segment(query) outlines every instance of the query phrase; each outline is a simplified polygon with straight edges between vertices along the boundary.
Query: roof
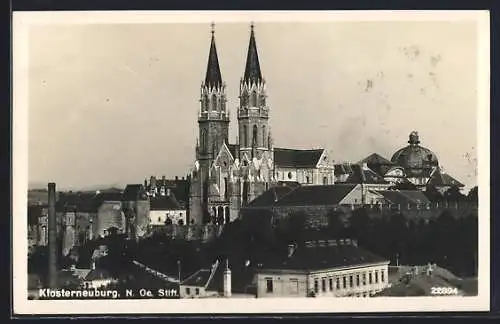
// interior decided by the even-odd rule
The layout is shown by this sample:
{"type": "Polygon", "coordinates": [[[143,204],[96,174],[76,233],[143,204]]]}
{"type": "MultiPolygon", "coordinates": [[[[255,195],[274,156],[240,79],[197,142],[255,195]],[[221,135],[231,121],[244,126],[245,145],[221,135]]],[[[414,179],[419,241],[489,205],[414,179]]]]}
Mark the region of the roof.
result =
{"type": "Polygon", "coordinates": [[[280,206],[301,206],[324,205],[335,205],[340,203],[344,197],[356,187],[356,184],[335,184],[333,185],[323,185],[301,186],[297,187],[294,189],[283,187],[275,187],[268,190],[262,195],[267,195],[260,201],[261,196],[250,203],[249,207],[280,206]],[[278,201],[274,200],[274,192],[277,192],[278,201]]]}
{"type": "Polygon", "coordinates": [[[190,276],[183,281],[182,280],[182,285],[185,286],[195,286],[204,287],[207,285],[211,275],[211,271],[207,269],[200,269],[190,276]]]}
{"type": "Polygon", "coordinates": [[[437,168],[431,175],[431,176],[428,182],[429,185],[440,186],[454,186],[463,187],[464,185],[449,175],[445,173],[441,172],[439,168],[437,168]]]}
{"type": "Polygon", "coordinates": [[[123,201],[133,201],[138,200],[142,197],[146,198],[144,189],[143,185],[139,184],[128,184],[125,189],[122,197],[123,201]]]}
{"type": "Polygon", "coordinates": [[[56,203],[56,210],[60,211],[64,210],[73,209],[76,211],[85,212],[93,212],[97,211],[98,206],[98,202],[96,199],[96,193],[94,192],[91,193],[87,192],[84,193],[80,192],[71,192],[65,193],[61,192],[58,199],[56,203]]]}
{"type": "Polygon", "coordinates": [[[383,195],[385,199],[394,204],[406,204],[410,203],[417,204],[421,204],[430,203],[430,202],[426,195],[422,191],[416,190],[379,190],[377,192],[383,195]]]}
{"type": "Polygon", "coordinates": [[[98,194],[97,194],[95,198],[97,205],[101,205],[104,202],[110,201],[121,202],[122,200],[122,193],[120,192],[102,192],[98,194]]]}
{"type": "Polygon", "coordinates": [[[249,207],[265,207],[273,205],[278,199],[278,201],[284,196],[294,190],[297,187],[285,186],[274,186],[253,200],[249,205],[249,207]]]}
{"type": "Polygon", "coordinates": [[[325,269],[349,267],[388,262],[385,258],[378,256],[351,243],[340,244],[340,242],[336,242],[336,245],[328,244],[328,241],[323,241],[324,244],[319,243],[298,247],[291,256],[285,255],[281,258],[277,257],[273,260],[264,263],[259,271],[265,269],[288,270],[315,271],[325,269]]]}
{"type": "Polygon", "coordinates": [[[305,168],[314,168],[318,163],[325,149],[298,150],[300,149],[274,148],[274,162],[275,166],[280,167],[305,168]]]}
{"type": "Polygon", "coordinates": [[[163,196],[152,198],[150,200],[150,210],[178,210],[183,209],[182,207],[177,200],[174,195],[170,194],[172,195],[167,196],[163,196]]]}
{"type": "Polygon", "coordinates": [[[368,165],[372,164],[387,165],[393,165],[394,163],[385,158],[380,155],[376,153],[373,153],[368,156],[357,163],[360,164],[367,163],[368,165]]]}
{"type": "Polygon", "coordinates": [[[212,30],[211,42],[208,61],[207,65],[207,69],[205,79],[205,85],[209,87],[214,87],[218,88],[218,87],[222,86],[222,80],[221,73],[219,65],[218,57],[216,48],[214,31],[212,30]]]}
{"type": "Polygon", "coordinates": [[[334,174],[335,176],[339,176],[345,174],[350,174],[353,172],[352,165],[352,164],[347,163],[344,163],[340,164],[335,164],[334,167],[334,174]]]}
{"type": "Polygon", "coordinates": [[[352,183],[359,184],[363,183],[368,184],[389,184],[383,177],[367,167],[366,168],[358,164],[356,164],[351,166],[353,172],[348,177],[345,182],[348,183],[352,183]]]}
{"type": "Polygon", "coordinates": [[[262,81],[262,76],[260,66],[255,38],[254,28],[252,24],[247,55],[245,70],[243,81],[251,83],[257,83],[262,81]]]}
{"type": "Polygon", "coordinates": [[[93,269],[85,276],[85,280],[88,281],[105,279],[109,279],[112,278],[111,274],[107,271],[103,269],[99,268],[95,268],[97,269],[93,269]]]}

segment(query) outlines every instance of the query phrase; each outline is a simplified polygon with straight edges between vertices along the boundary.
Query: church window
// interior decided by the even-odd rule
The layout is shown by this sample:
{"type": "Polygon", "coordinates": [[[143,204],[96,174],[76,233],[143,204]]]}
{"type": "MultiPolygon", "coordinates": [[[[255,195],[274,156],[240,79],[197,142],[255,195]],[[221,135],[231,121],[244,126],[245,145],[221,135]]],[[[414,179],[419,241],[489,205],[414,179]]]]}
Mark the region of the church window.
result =
{"type": "Polygon", "coordinates": [[[243,125],[243,141],[244,147],[248,147],[248,140],[247,125],[243,125]]]}
{"type": "Polygon", "coordinates": [[[227,200],[228,200],[228,180],[226,176],[224,179],[224,199],[227,200]]]}
{"type": "Polygon", "coordinates": [[[209,107],[209,99],[208,95],[205,94],[203,97],[202,104],[203,111],[207,111],[209,107]]]}
{"type": "Polygon", "coordinates": [[[306,183],[310,183],[310,179],[309,176],[306,176],[306,183]]]}
{"type": "Polygon", "coordinates": [[[252,145],[257,144],[257,127],[255,124],[253,127],[253,132],[252,145]]]}
{"type": "Polygon", "coordinates": [[[252,107],[256,107],[257,95],[256,91],[253,91],[251,95],[250,102],[251,100],[250,105],[252,107]]]}
{"type": "Polygon", "coordinates": [[[292,179],[292,172],[288,172],[288,179],[292,179]]]}
{"type": "Polygon", "coordinates": [[[212,109],[213,111],[217,110],[217,98],[215,94],[213,94],[212,97],[212,109]]]}
{"type": "Polygon", "coordinates": [[[323,185],[327,185],[328,183],[328,178],[327,177],[323,177],[323,185]]]}
{"type": "Polygon", "coordinates": [[[262,128],[262,145],[263,143],[262,147],[266,147],[266,128],[264,125],[262,128]]]}
{"type": "Polygon", "coordinates": [[[201,137],[202,151],[206,151],[207,145],[208,147],[207,142],[207,138],[206,129],[202,129],[201,132],[201,137]]]}

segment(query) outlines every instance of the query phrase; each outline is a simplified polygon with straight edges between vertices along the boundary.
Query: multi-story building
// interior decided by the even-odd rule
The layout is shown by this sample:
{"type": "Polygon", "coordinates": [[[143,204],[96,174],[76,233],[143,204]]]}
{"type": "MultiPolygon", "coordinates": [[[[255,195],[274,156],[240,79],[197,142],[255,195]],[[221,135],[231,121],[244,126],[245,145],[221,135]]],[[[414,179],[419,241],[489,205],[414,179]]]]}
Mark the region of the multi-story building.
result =
{"type": "Polygon", "coordinates": [[[373,254],[357,246],[357,241],[348,239],[339,240],[307,241],[303,247],[289,246],[288,255],[262,265],[256,270],[257,298],[278,297],[370,297],[386,288],[388,284],[388,260],[373,254]]]}

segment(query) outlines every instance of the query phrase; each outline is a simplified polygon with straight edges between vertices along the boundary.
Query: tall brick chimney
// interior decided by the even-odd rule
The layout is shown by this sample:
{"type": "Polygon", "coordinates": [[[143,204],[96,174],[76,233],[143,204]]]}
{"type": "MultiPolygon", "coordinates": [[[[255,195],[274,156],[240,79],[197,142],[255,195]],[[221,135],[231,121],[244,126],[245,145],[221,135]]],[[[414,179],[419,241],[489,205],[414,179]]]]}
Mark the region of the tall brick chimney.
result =
{"type": "Polygon", "coordinates": [[[57,232],[56,211],[55,207],[56,203],[56,183],[49,183],[48,186],[48,248],[49,252],[48,259],[48,284],[49,288],[57,288],[57,232]]]}

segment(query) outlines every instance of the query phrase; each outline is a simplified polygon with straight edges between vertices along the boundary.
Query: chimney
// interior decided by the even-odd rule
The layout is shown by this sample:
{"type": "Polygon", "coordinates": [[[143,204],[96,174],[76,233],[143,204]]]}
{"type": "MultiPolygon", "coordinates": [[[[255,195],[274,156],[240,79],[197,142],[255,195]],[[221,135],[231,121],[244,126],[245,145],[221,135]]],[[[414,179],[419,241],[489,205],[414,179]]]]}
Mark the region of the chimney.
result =
{"type": "Polygon", "coordinates": [[[293,244],[289,244],[288,247],[288,257],[291,257],[293,254],[295,250],[295,245],[293,244]]]}
{"type": "Polygon", "coordinates": [[[185,180],[184,175],[181,179],[184,181],[185,180]]]}
{"type": "Polygon", "coordinates": [[[48,186],[48,242],[49,251],[48,270],[48,284],[49,288],[57,288],[57,232],[56,211],[55,207],[56,203],[56,183],[49,183],[48,186]]]}
{"type": "Polygon", "coordinates": [[[223,293],[224,297],[231,297],[231,270],[229,269],[228,260],[227,258],[225,268],[223,274],[223,293]]]}

